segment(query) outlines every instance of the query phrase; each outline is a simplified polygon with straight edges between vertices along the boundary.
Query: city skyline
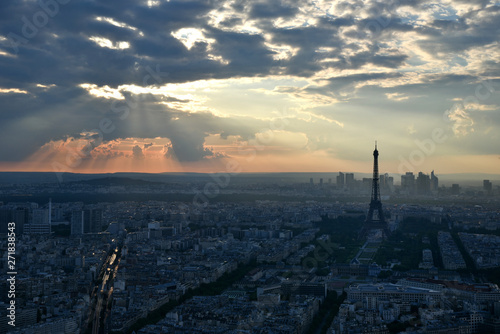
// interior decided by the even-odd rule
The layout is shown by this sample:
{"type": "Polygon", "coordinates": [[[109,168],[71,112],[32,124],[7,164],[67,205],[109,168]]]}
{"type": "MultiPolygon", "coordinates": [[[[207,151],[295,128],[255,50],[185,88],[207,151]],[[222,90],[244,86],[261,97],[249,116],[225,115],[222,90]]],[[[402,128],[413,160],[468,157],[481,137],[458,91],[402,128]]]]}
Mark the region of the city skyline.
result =
{"type": "Polygon", "coordinates": [[[406,1],[375,2],[281,1],[277,3],[225,1],[133,1],[83,2],[48,0],[39,2],[6,1],[0,5],[3,14],[0,26],[0,141],[0,171],[46,171],[84,173],[131,172],[327,172],[348,171],[370,173],[373,143],[378,140],[381,173],[429,172],[436,169],[438,174],[465,173],[499,174],[500,88],[499,44],[498,38],[500,7],[498,2],[406,1]]]}

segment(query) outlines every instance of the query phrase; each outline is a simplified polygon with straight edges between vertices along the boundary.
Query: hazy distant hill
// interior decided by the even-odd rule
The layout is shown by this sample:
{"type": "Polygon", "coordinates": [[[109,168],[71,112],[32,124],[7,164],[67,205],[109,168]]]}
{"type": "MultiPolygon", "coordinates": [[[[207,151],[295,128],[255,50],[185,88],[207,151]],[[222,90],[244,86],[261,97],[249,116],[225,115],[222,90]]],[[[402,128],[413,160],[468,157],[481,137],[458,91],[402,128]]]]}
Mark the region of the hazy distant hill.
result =
{"type": "Polygon", "coordinates": [[[57,183],[61,182],[66,183],[85,181],[98,179],[115,178],[124,178],[154,182],[172,182],[180,177],[184,179],[188,175],[184,173],[175,173],[171,175],[142,173],[107,173],[93,174],[67,173],[57,174],[54,172],[0,172],[0,183],[6,184],[47,183],[57,183]]]}
{"type": "MultiPolygon", "coordinates": [[[[92,174],[64,173],[59,175],[64,183],[96,180],[97,184],[100,182],[106,182],[110,183],[115,182],[122,184],[127,183],[131,185],[137,180],[141,180],[145,182],[182,183],[215,181],[214,178],[219,178],[219,181],[225,183],[228,174],[217,175],[204,173],[160,173],[156,174],[144,173],[112,173],[92,174]]],[[[335,183],[338,172],[330,173],[243,173],[229,176],[229,181],[233,184],[244,184],[264,182],[269,183],[283,184],[298,183],[309,183],[310,179],[313,179],[314,184],[318,184],[321,178],[326,185],[331,178],[331,183],[335,183]]],[[[54,183],[58,183],[60,179],[57,174],[53,172],[0,172],[0,184],[54,183]]],[[[500,174],[470,174],[466,173],[458,174],[437,174],[440,183],[449,186],[453,183],[458,183],[463,186],[482,186],[482,180],[488,179],[492,182],[494,186],[500,185],[500,174]]],[[[372,173],[354,173],[355,179],[370,178],[372,173]]],[[[395,185],[400,183],[400,174],[390,174],[394,179],[395,185]]]]}
{"type": "Polygon", "coordinates": [[[163,182],[156,182],[148,181],[140,179],[136,179],[125,177],[105,177],[103,178],[99,178],[87,180],[73,181],[69,183],[76,183],[81,184],[83,183],[88,185],[99,186],[134,186],[147,185],[160,184],[163,182]]]}

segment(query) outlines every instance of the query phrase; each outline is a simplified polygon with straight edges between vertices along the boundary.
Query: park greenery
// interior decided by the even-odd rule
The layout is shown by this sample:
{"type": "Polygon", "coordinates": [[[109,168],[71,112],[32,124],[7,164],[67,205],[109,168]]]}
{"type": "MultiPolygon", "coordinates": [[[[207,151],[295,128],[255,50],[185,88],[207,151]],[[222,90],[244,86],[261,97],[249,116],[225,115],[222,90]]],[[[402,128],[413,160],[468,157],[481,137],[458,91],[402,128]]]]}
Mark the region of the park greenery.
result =
{"type": "MultiPolygon", "coordinates": [[[[358,237],[358,232],[361,228],[363,223],[362,217],[341,217],[343,216],[334,219],[323,217],[321,221],[316,223],[316,225],[319,229],[319,235],[328,235],[330,239],[329,244],[333,246],[333,252],[330,252],[328,257],[322,261],[318,261],[318,267],[322,268],[329,263],[347,263],[355,256],[363,242],[358,237]]],[[[325,258],[327,251],[322,245],[316,241],[315,246],[320,248],[319,252],[321,258],[325,258]]]]}
{"type": "Polygon", "coordinates": [[[435,266],[442,269],[442,263],[437,240],[437,235],[438,231],[448,229],[445,222],[434,223],[425,218],[417,217],[410,217],[403,220],[400,224],[399,228],[390,235],[380,246],[373,260],[380,265],[386,265],[387,261],[396,260],[402,264],[394,267],[395,270],[402,271],[413,269],[418,269],[418,266],[422,259],[422,253],[423,249],[430,249],[432,252],[435,266]],[[428,239],[429,243],[423,242],[428,239]]]}

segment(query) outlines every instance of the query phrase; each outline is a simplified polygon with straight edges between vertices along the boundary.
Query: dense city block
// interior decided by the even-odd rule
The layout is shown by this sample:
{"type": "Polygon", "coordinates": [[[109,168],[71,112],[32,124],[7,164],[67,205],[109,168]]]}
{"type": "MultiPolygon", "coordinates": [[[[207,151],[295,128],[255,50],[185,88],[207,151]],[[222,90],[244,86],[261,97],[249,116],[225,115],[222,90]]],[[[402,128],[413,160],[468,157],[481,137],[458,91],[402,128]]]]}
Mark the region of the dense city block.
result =
{"type": "MultiPolygon", "coordinates": [[[[207,180],[194,182],[183,188],[180,183],[167,183],[121,178],[107,178],[56,185],[28,183],[3,185],[1,189],[4,200],[0,208],[3,259],[8,255],[8,222],[16,223],[16,327],[11,328],[8,317],[0,318],[0,331],[15,333],[233,333],[392,333],[402,331],[421,333],[498,333],[500,321],[499,259],[500,231],[500,197],[497,192],[485,193],[480,184],[456,195],[445,187],[429,189],[429,194],[411,194],[407,184],[395,185],[389,176],[380,186],[388,232],[362,234],[370,200],[360,180],[347,181],[341,172],[333,182],[323,180],[298,182],[238,180],[201,205],[194,199],[207,180]]],[[[8,261],[2,261],[2,308],[8,309],[8,261]]]]}

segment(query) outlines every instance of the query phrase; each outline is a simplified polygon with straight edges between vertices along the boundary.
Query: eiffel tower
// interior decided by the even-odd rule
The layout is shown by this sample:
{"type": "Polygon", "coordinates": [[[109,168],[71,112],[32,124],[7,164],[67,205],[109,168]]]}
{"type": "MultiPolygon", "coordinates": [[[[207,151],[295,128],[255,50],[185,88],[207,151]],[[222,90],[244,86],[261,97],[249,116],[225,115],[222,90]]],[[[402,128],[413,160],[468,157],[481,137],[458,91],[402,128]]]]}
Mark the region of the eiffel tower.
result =
{"type": "Polygon", "coordinates": [[[380,196],[379,176],[378,167],[378,158],[379,154],[377,148],[377,144],[375,141],[375,149],[373,153],[374,158],[373,177],[372,184],[371,199],[367,216],[365,221],[363,227],[360,232],[360,238],[366,237],[369,234],[375,230],[379,230],[383,233],[383,237],[387,237],[389,233],[388,225],[385,219],[381,201],[380,196]]]}

